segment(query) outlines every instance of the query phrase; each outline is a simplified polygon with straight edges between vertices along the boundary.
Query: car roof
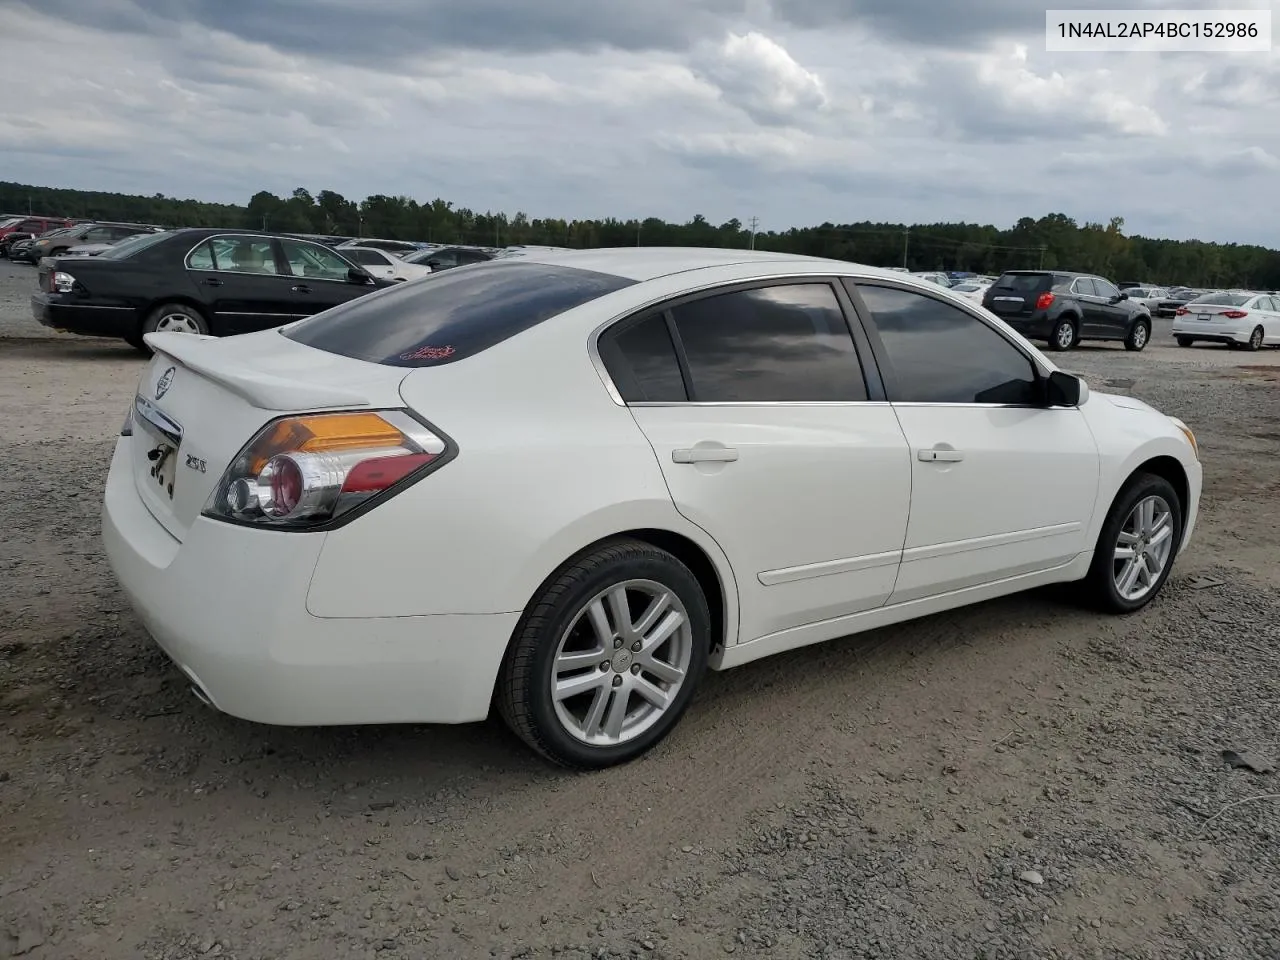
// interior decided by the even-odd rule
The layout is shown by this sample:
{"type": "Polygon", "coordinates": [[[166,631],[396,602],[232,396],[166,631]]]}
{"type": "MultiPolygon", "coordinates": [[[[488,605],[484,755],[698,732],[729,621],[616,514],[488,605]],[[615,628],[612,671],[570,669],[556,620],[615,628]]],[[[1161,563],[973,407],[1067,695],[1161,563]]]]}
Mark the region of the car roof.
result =
{"type": "Polygon", "coordinates": [[[623,277],[641,282],[683,272],[713,267],[757,264],[783,274],[788,265],[809,266],[826,263],[831,265],[834,272],[848,272],[854,267],[860,275],[878,275],[901,282],[905,275],[890,270],[837,260],[774,252],[718,248],[678,247],[620,247],[569,251],[529,250],[510,262],[539,263],[577,268],[623,277]]]}

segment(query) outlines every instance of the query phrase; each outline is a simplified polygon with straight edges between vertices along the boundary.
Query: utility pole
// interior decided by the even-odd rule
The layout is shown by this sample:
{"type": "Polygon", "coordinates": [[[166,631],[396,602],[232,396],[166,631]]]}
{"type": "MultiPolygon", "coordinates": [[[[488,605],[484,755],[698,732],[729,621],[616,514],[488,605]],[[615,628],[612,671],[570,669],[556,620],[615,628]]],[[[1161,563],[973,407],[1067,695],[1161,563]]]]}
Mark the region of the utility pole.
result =
{"type": "Polygon", "coordinates": [[[903,266],[904,270],[908,268],[909,230],[911,229],[908,227],[904,227],[904,239],[903,262],[903,266]]]}
{"type": "Polygon", "coordinates": [[[637,239],[636,246],[639,247],[641,246],[641,236],[642,222],[637,220],[637,224],[636,237],[637,239]]]}
{"type": "Polygon", "coordinates": [[[750,224],[750,249],[755,250],[755,237],[757,232],[758,222],[758,217],[752,216],[750,224]]]}
{"type": "Polygon", "coordinates": [[[1040,249],[1040,256],[1038,269],[1043,269],[1043,261],[1046,249],[1045,245],[1041,245],[1039,249],[1040,249]]]}

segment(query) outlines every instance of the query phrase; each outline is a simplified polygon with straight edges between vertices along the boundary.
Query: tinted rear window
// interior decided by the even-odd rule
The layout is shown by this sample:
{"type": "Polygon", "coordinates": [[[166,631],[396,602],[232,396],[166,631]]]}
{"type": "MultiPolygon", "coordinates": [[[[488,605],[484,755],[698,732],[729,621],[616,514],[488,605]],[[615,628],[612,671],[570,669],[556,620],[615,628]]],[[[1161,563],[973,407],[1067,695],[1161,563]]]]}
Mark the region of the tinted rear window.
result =
{"type": "Polygon", "coordinates": [[[1051,281],[1051,275],[1046,273],[1021,274],[1007,273],[1001,276],[993,286],[1002,290],[1012,290],[1016,292],[1034,292],[1048,289],[1051,281]]]}
{"type": "Polygon", "coordinates": [[[298,342],[339,355],[392,366],[413,367],[433,366],[469,357],[561,313],[636,283],[632,279],[560,266],[508,261],[482,264],[435,273],[416,282],[350,301],[289,328],[284,335],[298,342]]]}
{"type": "Polygon", "coordinates": [[[1230,306],[1242,306],[1253,298],[1251,294],[1210,293],[1196,298],[1190,303],[1230,306]]]}

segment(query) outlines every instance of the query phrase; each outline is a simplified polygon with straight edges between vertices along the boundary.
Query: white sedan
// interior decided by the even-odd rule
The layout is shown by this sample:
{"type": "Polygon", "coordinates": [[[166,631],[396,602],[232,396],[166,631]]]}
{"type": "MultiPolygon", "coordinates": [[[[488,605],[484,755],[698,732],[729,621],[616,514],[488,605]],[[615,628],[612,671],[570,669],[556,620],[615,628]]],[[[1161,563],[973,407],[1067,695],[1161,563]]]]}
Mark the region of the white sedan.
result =
{"type": "Polygon", "coordinates": [[[1224,343],[1229,347],[1257,350],[1264,346],[1280,346],[1280,296],[1247,292],[1224,291],[1205,294],[1186,303],[1176,309],[1171,331],[1180,347],[1189,347],[1198,341],[1224,343]]]}
{"type": "Polygon", "coordinates": [[[369,247],[353,246],[342,246],[336,250],[346,259],[360,266],[373,276],[382,279],[406,281],[430,275],[433,271],[431,267],[425,264],[407,262],[393,253],[369,247]]]}
{"type": "Polygon", "coordinates": [[[1135,399],[1092,392],[992,315],[930,282],[845,262],[741,250],[625,249],[527,253],[377,292],[279,329],[223,339],[159,332],[106,479],[103,534],[111,566],[142,622],[207,704],[247,720],[290,725],[481,721],[495,704],[516,733],[542,755],[572,767],[602,767],[639,756],[674,728],[705,672],[1047,584],[1075,581],[1102,610],[1132,613],[1156,597],[1195,525],[1203,475],[1190,429],[1135,399]]]}
{"type": "Polygon", "coordinates": [[[951,291],[977,304],[981,304],[984,296],[991,284],[973,280],[962,280],[950,287],[951,291]]]}

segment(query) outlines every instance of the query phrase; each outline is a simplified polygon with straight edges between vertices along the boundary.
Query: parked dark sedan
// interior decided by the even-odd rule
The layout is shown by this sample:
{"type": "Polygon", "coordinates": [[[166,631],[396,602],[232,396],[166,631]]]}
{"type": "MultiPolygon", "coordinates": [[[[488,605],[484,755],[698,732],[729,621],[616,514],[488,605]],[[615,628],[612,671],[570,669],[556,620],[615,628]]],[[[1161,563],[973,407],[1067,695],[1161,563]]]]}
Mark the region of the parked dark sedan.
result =
{"type": "Polygon", "coordinates": [[[1122,340],[1128,350],[1141,351],[1149,341],[1153,325],[1147,306],[1132,299],[1108,280],[1098,276],[1060,271],[1014,270],[1003,273],[984,295],[982,304],[1028,339],[1045,340],[1051,350],[1068,350],[1083,340],[1122,340]]]}
{"type": "Polygon", "coordinates": [[[36,237],[28,237],[13,241],[8,247],[8,256],[11,261],[18,262],[34,263],[36,262],[31,252],[31,248],[35,241],[36,237]]]}
{"type": "Polygon", "coordinates": [[[9,256],[10,248],[21,241],[34,239],[34,234],[27,232],[10,232],[0,236],[0,258],[4,258],[9,256]]]}
{"type": "Polygon", "coordinates": [[[46,327],[84,335],[119,338],[146,352],[143,336],[149,332],[172,331],[222,336],[262,330],[306,317],[393,283],[377,279],[330,248],[315,242],[252,231],[197,228],[136,236],[95,257],[44,258],[38,276],[40,290],[31,297],[34,317],[46,327]]]}

